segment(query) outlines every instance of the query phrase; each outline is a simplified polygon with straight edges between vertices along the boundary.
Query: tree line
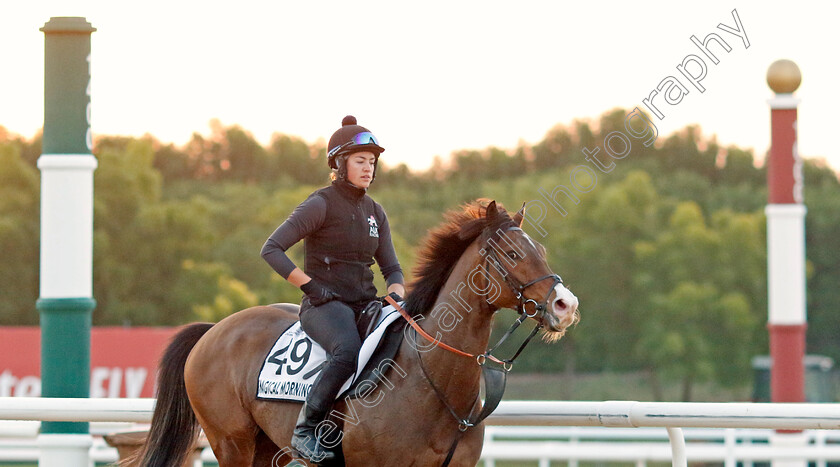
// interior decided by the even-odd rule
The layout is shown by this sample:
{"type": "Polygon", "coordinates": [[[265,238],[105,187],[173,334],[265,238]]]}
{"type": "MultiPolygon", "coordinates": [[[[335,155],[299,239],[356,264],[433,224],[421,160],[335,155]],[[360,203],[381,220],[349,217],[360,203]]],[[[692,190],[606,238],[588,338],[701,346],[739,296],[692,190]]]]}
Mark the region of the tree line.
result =
{"type": "MultiPolygon", "coordinates": [[[[661,138],[649,149],[639,145],[609,173],[599,173],[598,184],[573,202],[563,197],[565,212],[547,211],[540,233],[526,224],[525,229],[549,250],[549,263],[581,301],[581,322],[558,344],[534,343],[517,362],[519,371],[568,372],[648,370],[655,394],[663,381],[681,381],[684,400],[690,400],[693,384],[712,379],[725,384],[738,384],[750,370],[750,357],[768,352],[765,225],[766,173],[749,150],[721,146],[694,125],[661,138]]],[[[251,305],[279,302],[298,302],[302,293],[275,274],[258,255],[264,240],[311,191],[329,182],[323,142],[311,144],[293,136],[278,134],[264,147],[244,128],[213,123],[209,135],[197,134],[183,147],[162,143],[151,137],[99,137],[95,145],[94,264],[94,325],[176,325],[198,320],[215,321],[251,305]]],[[[398,255],[410,281],[415,251],[427,230],[441,221],[443,212],[478,197],[494,198],[512,210],[569,180],[571,170],[584,163],[583,147],[592,147],[613,129],[623,128],[624,109],[614,109],[595,119],[554,126],[538,144],[458,151],[422,173],[383,160],[370,194],[387,210],[398,255]]],[[[27,139],[0,131],[0,325],[37,325],[39,242],[39,174],[35,165],[40,153],[40,137],[27,139]]],[[[816,158],[804,163],[808,284],[808,351],[840,359],[839,315],[840,283],[840,184],[833,170],[816,158]]],[[[496,318],[496,328],[506,328],[513,312],[503,311],[496,318]]],[[[290,249],[291,259],[302,266],[302,244],[290,249]]]]}

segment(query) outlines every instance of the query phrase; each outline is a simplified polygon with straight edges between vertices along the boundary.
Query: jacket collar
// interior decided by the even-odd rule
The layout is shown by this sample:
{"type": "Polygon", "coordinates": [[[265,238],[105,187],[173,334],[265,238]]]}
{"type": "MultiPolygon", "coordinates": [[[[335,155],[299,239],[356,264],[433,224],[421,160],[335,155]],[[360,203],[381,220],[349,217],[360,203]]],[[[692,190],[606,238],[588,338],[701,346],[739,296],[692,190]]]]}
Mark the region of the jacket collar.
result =
{"type": "Polygon", "coordinates": [[[341,195],[350,200],[356,202],[362,199],[365,195],[367,190],[364,188],[360,188],[353,185],[345,180],[336,180],[332,182],[332,185],[341,195]]]}

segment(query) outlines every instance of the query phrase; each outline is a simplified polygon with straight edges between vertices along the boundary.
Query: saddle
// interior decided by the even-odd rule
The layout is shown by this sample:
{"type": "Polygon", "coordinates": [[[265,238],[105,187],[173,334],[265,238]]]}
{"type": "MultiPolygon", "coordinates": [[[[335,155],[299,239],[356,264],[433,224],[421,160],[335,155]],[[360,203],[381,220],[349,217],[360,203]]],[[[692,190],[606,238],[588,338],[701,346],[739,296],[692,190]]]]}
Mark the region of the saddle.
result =
{"type": "MultiPolygon", "coordinates": [[[[308,337],[300,326],[300,321],[295,321],[279,336],[265,357],[257,381],[257,398],[264,400],[304,401],[327,357],[323,348],[308,337]]],[[[381,362],[388,358],[392,358],[397,352],[402,335],[397,329],[406,324],[397,311],[376,301],[357,313],[359,332],[366,335],[360,351],[355,375],[345,383],[341,391],[352,389],[353,382],[379,368],[381,362]]]]}
{"type": "Polygon", "coordinates": [[[383,304],[380,298],[372,301],[360,312],[356,315],[356,325],[358,333],[362,342],[370,335],[377,323],[383,307],[383,304]]]}

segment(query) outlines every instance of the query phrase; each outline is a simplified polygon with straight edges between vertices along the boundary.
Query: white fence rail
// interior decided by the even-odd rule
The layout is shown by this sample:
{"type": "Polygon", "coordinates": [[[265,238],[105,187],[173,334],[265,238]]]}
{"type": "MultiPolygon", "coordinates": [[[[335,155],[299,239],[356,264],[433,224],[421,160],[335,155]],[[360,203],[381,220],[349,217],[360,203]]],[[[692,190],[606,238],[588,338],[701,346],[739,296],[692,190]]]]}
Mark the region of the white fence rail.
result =
{"type": "MultiPolygon", "coordinates": [[[[663,442],[635,443],[635,452],[624,452],[625,444],[599,442],[565,441],[528,442],[527,452],[522,452],[522,442],[490,439],[481,455],[488,467],[497,459],[532,459],[546,467],[551,460],[636,460],[639,466],[646,460],[666,460],[670,457],[674,466],[685,466],[688,459],[725,461],[727,466],[734,465],[734,458],[744,460],[811,459],[824,466],[827,460],[840,460],[840,445],[825,444],[825,435],[819,444],[804,440],[796,446],[773,446],[743,443],[735,446],[708,443],[686,446],[682,427],[704,428],[758,428],[800,430],[840,430],[840,404],[698,403],[662,403],[623,401],[591,402],[525,401],[505,401],[487,421],[488,425],[509,426],[593,426],[616,427],[663,427],[667,429],[670,446],[663,442]],[[521,448],[511,451],[515,442],[521,448]]],[[[154,405],[154,399],[60,399],[38,398],[0,398],[0,420],[120,422],[149,423],[154,405]]]]}
{"type": "Polygon", "coordinates": [[[489,425],[532,425],[577,426],[640,427],[697,427],[720,428],[766,428],[796,430],[811,429],[840,429],[840,404],[800,403],[684,403],[619,401],[593,402],[533,401],[507,401],[501,403],[497,410],[488,419],[489,425]]]}
{"type": "MultiPolygon", "coordinates": [[[[658,427],[647,427],[627,429],[618,429],[595,426],[574,427],[556,426],[488,426],[485,430],[485,441],[482,455],[485,467],[494,467],[495,461],[514,460],[537,462],[541,466],[549,466],[551,462],[568,462],[570,467],[576,467],[580,461],[599,462],[633,462],[638,467],[646,466],[650,462],[660,462],[673,460],[668,435],[665,429],[658,427]]],[[[686,428],[684,432],[687,459],[694,462],[711,462],[722,463],[726,467],[735,467],[739,461],[746,467],[752,467],[753,462],[787,459],[804,459],[814,462],[817,467],[826,467],[828,461],[840,461],[840,430],[805,430],[801,436],[802,445],[786,447],[769,445],[776,433],[772,429],[686,428]]]]}
{"type": "Polygon", "coordinates": [[[60,421],[99,422],[123,422],[150,423],[156,399],[147,398],[139,399],[94,398],[87,399],[75,398],[0,397],[0,420],[60,421]]]}

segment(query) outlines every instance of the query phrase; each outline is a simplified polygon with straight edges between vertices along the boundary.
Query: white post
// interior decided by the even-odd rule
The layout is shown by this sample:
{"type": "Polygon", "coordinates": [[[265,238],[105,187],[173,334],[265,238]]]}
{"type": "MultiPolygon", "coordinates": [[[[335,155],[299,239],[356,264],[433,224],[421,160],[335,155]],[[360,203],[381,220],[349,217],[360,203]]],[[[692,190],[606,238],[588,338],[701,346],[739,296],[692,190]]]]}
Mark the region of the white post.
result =
{"type": "Polygon", "coordinates": [[[685,439],[682,429],[677,427],[667,427],[668,434],[672,451],[672,467],[687,467],[685,439]]]}
{"type": "Polygon", "coordinates": [[[84,466],[93,467],[93,463],[89,455],[90,448],[92,447],[92,437],[88,434],[42,434],[38,436],[37,443],[39,450],[39,466],[65,466],[82,467],[84,466]]]}
{"type": "Polygon", "coordinates": [[[724,445],[726,448],[726,456],[724,462],[724,467],[737,467],[737,459],[735,458],[736,436],[735,429],[731,428],[726,428],[724,434],[724,445]]]}

